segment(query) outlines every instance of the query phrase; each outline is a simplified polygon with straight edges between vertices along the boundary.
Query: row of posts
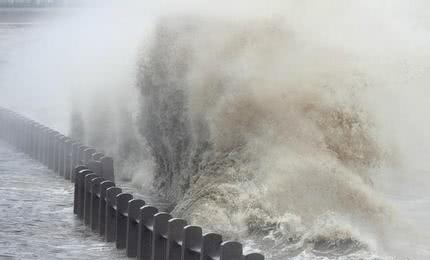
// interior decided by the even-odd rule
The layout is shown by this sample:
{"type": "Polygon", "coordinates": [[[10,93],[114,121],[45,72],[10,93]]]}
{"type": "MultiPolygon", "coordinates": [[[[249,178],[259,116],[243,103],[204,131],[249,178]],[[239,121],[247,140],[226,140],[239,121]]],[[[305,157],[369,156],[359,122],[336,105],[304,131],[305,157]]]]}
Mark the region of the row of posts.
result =
{"type": "Polygon", "coordinates": [[[98,175],[109,180],[114,181],[113,159],[98,152],[93,148],[84,145],[79,142],[45,126],[27,118],[10,110],[0,108],[0,138],[12,145],[19,151],[27,154],[32,158],[42,163],[50,169],[67,179],[73,182],[75,178],[72,171],[79,165],[86,165],[98,175]]]}
{"type": "Polygon", "coordinates": [[[241,243],[232,241],[223,241],[221,235],[214,233],[203,234],[202,228],[198,226],[188,225],[184,219],[174,218],[169,213],[161,212],[155,207],[148,205],[142,199],[134,199],[130,193],[123,193],[121,188],[115,186],[115,183],[98,176],[86,166],[78,166],[75,170],[76,179],[75,186],[74,211],[83,221],[90,228],[104,237],[105,241],[115,243],[118,249],[125,249],[127,256],[142,260],[264,260],[264,256],[257,253],[243,255],[243,247],[241,243]]]}
{"type": "Polygon", "coordinates": [[[112,159],[57,132],[24,117],[12,111],[0,108],[0,138],[15,146],[19,150],[28,154],[65,178],[74,181],[75,185],[74,194],[74,212],[89,228],[98,233],[108,242],[114,242],[118,249],[125,249],[127,256],[133,258],[141,260],[264,260],[264,256],[257,253],[243,255],[243,244],[233,241],[223,241],[222,236],[215,233],[209,233],[203,234],[202,227],[190,225],[183,219],[173,218],[170,214],[163,212],[139,199],[134,199],[130,193],[123,193],[121,188],[117,187],[114,182],[113,165],[112,159]]]}

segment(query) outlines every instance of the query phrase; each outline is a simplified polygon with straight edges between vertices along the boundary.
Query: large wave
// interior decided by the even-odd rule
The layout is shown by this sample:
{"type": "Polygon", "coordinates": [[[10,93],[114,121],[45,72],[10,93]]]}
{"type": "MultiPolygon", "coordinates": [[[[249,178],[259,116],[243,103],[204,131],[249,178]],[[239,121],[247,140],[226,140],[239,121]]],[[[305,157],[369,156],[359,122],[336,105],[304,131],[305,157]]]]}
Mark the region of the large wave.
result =
{"type": "Polygon", "coordinates": [[[357,225],[379,227],[383,218],[389,216],[383,204],[373,192],[368,170],[380,164],[385,152],[375,136],[372,119],[361,102],[361,93],[369,86],[365,75],[351,62],[347,54],[324,48],[310,48],[285,27],[273,21],[248,20],[240,24],[200,18],[190,19],[177,17],[162,20],[156,30],[153,43],[144,49],[139,67],[138,84],[142,98],[138,123],[140,132],[147,142],[156,163],[154,185],[176,204],[174,214],[213,231],[221,232],[229,237],[264,239],[266,246],[274,246],[282,241],[288,242],[276,250],[282,255],[285,249],[292,253],[290,244],[305,246],[304,242],[315,242],[315,247],[328,246],[338,242],[360,250],[363,246],[346,226],[339,226],[340,219],[352,226],[357,225]]]}

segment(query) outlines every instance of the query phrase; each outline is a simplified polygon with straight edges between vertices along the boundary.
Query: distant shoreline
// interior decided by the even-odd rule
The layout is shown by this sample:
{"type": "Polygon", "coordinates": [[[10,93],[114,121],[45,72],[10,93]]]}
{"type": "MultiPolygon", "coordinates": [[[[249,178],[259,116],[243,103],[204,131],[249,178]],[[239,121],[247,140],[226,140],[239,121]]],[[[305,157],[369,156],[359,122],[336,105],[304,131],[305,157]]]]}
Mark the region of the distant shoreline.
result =
{"type": "Polygon", "coordinates": [[[0,0],[0,8],[62,8],[69,7],[78,6],[82,5],[82,1],[78,1],[74,0],[75,1],[65,0],[37,0],[39,1],[30,0],[20,1],[0,0]]]}
{"type": "Polygon", "coordinates": [[[7,14],[12,14],[31,13],[39,13],[50,12],[58,10],[62,11],[61,10],[73,9],[75,8],[61,7],[49,7],[29,8],[20,8],[16,7],[12,8],[6,8],[0,7],[0,13],[7,14]]]}
{"type": "Polygon", "coordinates": [[[50,6],[40,7],[13,7],[1,6],[0,4],[0,10],[15,10],[19,11],[20,10],[24,11],[39,10],[43,10],[64,9],[75,8],[79,8],[82,6],[56,6],[48,7],[50,6]]]}
{"type": "Polygon", "coordinates": [[[27,24],[42,23],[58,15],[71,11],[77,8],[57,7],[50,7],[42,8],[44,7],[36,8],[16,8],[18,7],[10,8],[6,8],[0,7],[0,24],[4,25],[7,24],[11,25],[12,24],[27,24]]]}

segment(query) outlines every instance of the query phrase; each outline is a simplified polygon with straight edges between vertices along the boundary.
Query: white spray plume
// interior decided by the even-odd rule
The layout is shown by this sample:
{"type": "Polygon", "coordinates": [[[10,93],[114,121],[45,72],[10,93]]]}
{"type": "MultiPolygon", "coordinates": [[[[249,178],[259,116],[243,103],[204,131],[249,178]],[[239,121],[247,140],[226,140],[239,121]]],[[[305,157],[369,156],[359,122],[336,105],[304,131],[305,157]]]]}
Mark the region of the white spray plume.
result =
{"type": "MultiPolygon", "coordinates": [[[[81,130],[85,141],[115,155],[120,173],[140,186],[152,182],[177,203],[176,213],[215,231],[256,240],[277,257],[285,256],[283,250],[303,249],[313,242],[315,251],[329,250],[331,241],[348,244],[345,250],[358,251],[367,246],[372,250],[386,250],[391,255],[428,259],[428,251],[394,247],[393,240],[400,239],[399,233],[391,227],[396,225],[396,207],[379,194],[377,181],[393,185],[406,176],[425,179],[417,169],[429,169],[426,156],[430,150],[428,112],[429,53],[428,49],[430,22],[424,13],[430,5],[425,1],[265,1],[157,1],[120,1],[104,2],[101,8],[78,9],[29,35],[32,40],[12,56],[10,66],[1,69],[2,84],[8,87],[8,99],[17,94],[27,95],[30,104],[15,107],[27,112],[43,104],[43,110],[32,114],[38,119],[52,124],[45,111],[54,110],[66,113],[72,110],[76,120],[82,118],[81,130]],[[383,169],[375,179],[371,173],[380,165],[396,167],[396,171],[383,169]]],[[[411,232],[410,243],[424,244],[428,236],[411,232]]],[[[64,130],[66,120],[59,123],[56,116],[55,125],[64,130]]],[[[427,222],[418,224],[424,231],[430,228],[427,222]]]]}

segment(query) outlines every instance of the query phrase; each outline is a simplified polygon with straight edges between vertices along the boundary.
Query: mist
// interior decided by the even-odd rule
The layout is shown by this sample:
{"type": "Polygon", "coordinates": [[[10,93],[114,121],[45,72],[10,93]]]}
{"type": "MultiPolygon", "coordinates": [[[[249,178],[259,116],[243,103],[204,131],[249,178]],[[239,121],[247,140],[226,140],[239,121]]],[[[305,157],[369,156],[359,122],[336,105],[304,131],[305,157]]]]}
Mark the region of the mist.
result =
{"type": "Polygon", "coordinates": [[[429,241],[429,193],[423,185],[429,180],[428,162],[430,124],[427,119],[429,88],[429,38],[430,21],[424,12],[429,6],[426,1],[333,1],[326,3],[291,1],[244,1],[214,3],[207,1],[160,1],[156,4],[138,1],[104,2],[95,6],[58,11],[49,21],[24,32],[18,37],[22,43],[14,45],[6,67],[0,65],[1,104],[21,112],[102,150],[115,158],[116,172],[123,181],[131,181],[137,188],[157,190],[176,205],[173,213],[209,230],[222,233],[233,239],[245,239],[250,247],[261,249],[270,258],[314,259],[319,255],[344,259],[371,259],[376,256],[383,259],[427,259],[430,253],[426,247],[429,241]]]}

